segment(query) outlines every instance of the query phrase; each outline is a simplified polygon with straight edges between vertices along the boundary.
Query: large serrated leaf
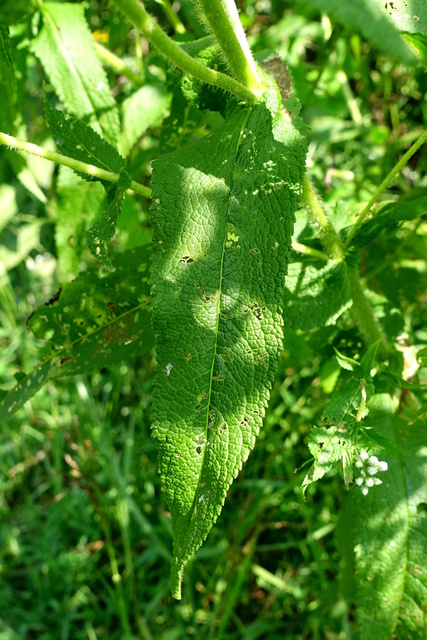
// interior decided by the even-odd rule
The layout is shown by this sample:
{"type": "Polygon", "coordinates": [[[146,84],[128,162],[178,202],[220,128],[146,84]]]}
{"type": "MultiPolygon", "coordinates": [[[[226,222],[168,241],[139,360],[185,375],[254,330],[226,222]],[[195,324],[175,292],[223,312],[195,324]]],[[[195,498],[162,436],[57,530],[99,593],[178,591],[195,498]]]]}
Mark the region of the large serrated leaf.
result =
{"type": "Polygon", "coordinates": [[[351,297],[347,274],[346,264],[340,261],[331,260],[326,263],[320,264],[301,259],[301,261],[290,263],[286,284],[284,302],[284,318],[286,326],[293,329],[307,330],[332,324],[351,304],[351,297]]]}
{"type": "Polygon", "coordinates": [[[158,447],[160,472],[171,511],[174,541],[174,559],[172,569],[172,593],[179,598],[183,567],[206,537],[221,510],[228,488],[252,449],[259,431],[282,347],[282,306],[285,276],[293,227],[293,218],[305,164],[306,141],[301,125],[279,118],[272,132],[271,114],[263,104],[250,110],[237,112],[221,129],[191,146],[159,159],[153,165],[153,221],[155,230],[152,273],[153,321],[157,339],[158,364],[153,405],[153,435],[158,447]]]}
{"type": "Polygon", "coordinates": [[[21,380],[18,385],[9,392],[0,404],[0,421],[9,418],[50,378],[87,372],[107,366],[112,366],[131,357],[148,352],[153,344],[150,316],[150,299],[148,283],[148,265],[150,253],[147,247],[138,247],[116,257],[114,261],[115,272],[111,273],[100,270],[91,270],[82,274],[74,281],[65,285],[51,301],[37,308],[27,323],[38,338],[49,341],[52,345],[52,355],[21,380]]]}
{"type": "Polygon", "coordinates": [[[403,450],[404,454],[387,454],[388,472],[382,475],[383,483],[365,497],[357,491],[353,497],[354,533],[355,541],[358,615],[361,640],[388,640],[392,638],[419,640],[425,639],[427,600],[427,520],[425,507],[427,503],[427,490],[425,482],[427,471],[427,445],[425,433],[425,423],[420,420],[408,426],[397,415],[397,403],[388,394],[379,394],[374,397],[370,405],[370,416],[378,432],[384,437],[393,441],[397,450],[403,450]]]}
{"type": "Polygon", "coordinates": [[[103,136],[113,144],[117,142],[119,131],[119,118],[117,106],[109,88],[108,79],[96,53],[92,36],[84,16],[84,4],[77,4],[48,2],[42,4],[43,27],[32,43],[32,50],[40,60],[58,96],[63,103],[67,111],[79,118],[94,122],[94,127],[99,126],[103,136]]]}

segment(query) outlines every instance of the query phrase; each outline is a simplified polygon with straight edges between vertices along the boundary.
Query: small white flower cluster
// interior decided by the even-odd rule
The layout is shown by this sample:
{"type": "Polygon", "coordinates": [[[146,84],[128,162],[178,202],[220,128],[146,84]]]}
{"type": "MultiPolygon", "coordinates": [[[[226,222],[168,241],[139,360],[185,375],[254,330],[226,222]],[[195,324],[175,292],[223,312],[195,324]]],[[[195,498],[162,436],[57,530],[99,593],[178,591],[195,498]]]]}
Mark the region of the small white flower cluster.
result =
{"type": "Polygon", "coordinates": [[[382,482],[379,478],[375,477],[378,471],[385,471],[389,468],[385,461],[379,461],[376,456],[370,456],[366,451],[362,450],[360,453],[360,458],[355,464],[357,476],[355,480],[356,484],[361,487],[362,494],[366,496],[370,488],[376,485],[382,484],[382,482]]]}

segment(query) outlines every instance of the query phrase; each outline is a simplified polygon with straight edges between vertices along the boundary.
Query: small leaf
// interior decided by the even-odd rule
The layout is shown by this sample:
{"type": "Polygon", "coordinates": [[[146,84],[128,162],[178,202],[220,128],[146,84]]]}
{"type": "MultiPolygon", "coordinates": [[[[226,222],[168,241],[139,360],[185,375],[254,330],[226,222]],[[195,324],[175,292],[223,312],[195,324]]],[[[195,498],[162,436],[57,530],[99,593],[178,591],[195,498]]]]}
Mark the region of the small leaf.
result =
{"type": "Polygon", "coordinates": [[[286,326],[293,329],[307,330],[332,324],[351,304],[351,298],[347,274],[347,268],[344,262],[331,260],[324,264],[314,264],[307,259],[290,263],[286,283],[284,301],[284,318],[286,326]]]}
{"type": "Polygon", "coordinates": [[[393,230],[397,228],[400,222],[411,220],[421,216],[427,213],[427,196],[423,196],[416,198],[402,198],[396,203],[389,203],[381,208],[374,216],[373,218],[365,222],[360,228],[353,239],[352,244],[358,248],[362,248],[373,241],[384,229],[393,230]]]}
{"type": "MultiPolygon", "coordinates": [[[[46,118],[50,128],[53,139],[60,153],[67,156],[113,173],[120,173],[127,163],[114,148],[93,129],[74,117],[52,107],[46,98],[45,103],[46,118]]],[[[92,180],[95,178],[86,174],[78,174],[88,180],[92,180]]]]}
{"type": "Polygon", "coordinates": [[[122,120],[122,128],[119,145],[120,152],[125,156],[127,156],[132,147],[147,130],[150,127],[158,125],[161,121],[170,103],[171,96],[163,88],[156,85],[145,85],[124,101],[121,106],[122,120]]]}
{"type": "Polygon", "coordinates": [[[341,368],[351,371],[355,371],[353,370],[358,367],[360,363],[352,358],[348,357],[343,354],[341,354],[334,346],[334,350],[336,354],[336,358],[338,363],[341,368]]]}
{"type": "Polygon", "coordinates": [[[49,341],[52,345],[52,355],[21,380],[0,403],[0,420],[8,419],[49,379],[86,372],[117,364],[134,356],[149,352],[153,344],[150,316],[150,300],[148,282],[148,268],[150,253],[146,247],[140,247],[115,257],[113,273],[92,269],[82,274],[72,282],[65,285],[51,301],[37,308],[27,322],[36,337],[49,341]]]}
{"type": "Polygon", "coordinates": [[[40,6],[43,17],[43,27],[31,45],[32,50],[40,60],[58,96],[68,112],[80,119],[90,122],[94,121],[94,125],[105,138],[115,145],[119,134],[119,116],[117,106],[109,88],[108,79],[96,53],[93,38],[84,16],[84,4],[76,4],[53,2],[46,2],[40,6]]]}
{"type": "Polygon", "coordinates": [[[86,242],[87,246],[91,253],[103,263],[107,267],[112,268],[112,264],[108,254],[106,245],[114,235],[117,221],[120,214],[125,194],[125,190],[130,186],[131,181],[127,173],[124,170],[120,175],[119,182],[110,188],[107,193],[107,205],[104,211],[85,234],[86,242]]]}
{"type": "Polygon", "coordinates": [[[418,364],[422,367],[427,367],[427,348],[424,348],[419,351],[418,351],[416,356],[418,364]]]}

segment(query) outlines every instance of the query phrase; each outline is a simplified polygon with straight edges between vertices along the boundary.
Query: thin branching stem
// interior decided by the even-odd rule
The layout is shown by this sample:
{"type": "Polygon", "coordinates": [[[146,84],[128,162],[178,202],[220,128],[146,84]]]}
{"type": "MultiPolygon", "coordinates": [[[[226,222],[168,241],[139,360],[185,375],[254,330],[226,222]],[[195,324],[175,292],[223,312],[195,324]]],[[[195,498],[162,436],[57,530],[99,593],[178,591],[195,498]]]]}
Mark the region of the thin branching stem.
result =
{"type": "Polygon", "coordinates": [[[427,140],[427,129],[414,143],[401,159],[389,173],[377,189],[365,207],[359,215],[357,221],[348,236],[345,247],[349,247],[358,230],[369,213],[372,207],[394,177],[398,174],[416,152],[427,140]]]}
{"type": "MultiPolygon", "coordinates": [[[[116,183],[119,181],[120,175],[100,168],[96,166],[80,161],[25,141],[21,140],[0,131],[0,144],[6,145],[10,149],[17,151],[23,151],[42,158],[68,167],[80,173],[91,176],[100,180],[116,183]]],[[[151,189],[132,180],[130,190],[147,198],[151,198],[151,189]]]]}

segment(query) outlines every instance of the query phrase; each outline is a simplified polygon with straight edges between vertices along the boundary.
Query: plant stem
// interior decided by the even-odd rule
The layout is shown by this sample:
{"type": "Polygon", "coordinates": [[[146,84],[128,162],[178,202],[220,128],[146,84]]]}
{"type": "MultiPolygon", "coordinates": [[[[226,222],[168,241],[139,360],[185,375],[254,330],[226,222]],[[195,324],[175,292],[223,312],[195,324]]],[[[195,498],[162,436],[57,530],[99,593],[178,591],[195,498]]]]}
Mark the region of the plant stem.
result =
{"type": "Polygon", "coordinates": [[[318,228],[321,241],[328,255],[334,259],[343,260],[344,256],[344,251],[342,243],[323,206],[319,196],[316,191],[307,174],[304,174],[302,200],[306,206],[311,222],[318,228]]]}
{"type": "Polygon", "coordinates": [[[230,92],[243,101],[251,103],[257,102],[259,98],[249,89],[229,76],[211,69],[194,59],[186,53],[172,40],[167,36],[154,20],[136,0],[113,0],[117,6],[144,35],[150,43],[156,47],[162,55],[183,71],[203,82],[217,86],[230,92]]]}
{"type": "Polygon", "coordinates": [[[307,246],[292,240],[292,248],[297,252],[325,261],[329,261],[329,256],[325,253],[307,246]]]}
{"type": "Polygon", "coordinates": [[[261,96],[265,89],[259,78],[255,63],[253,58],[242,27],[234,0],[198,0],[211,29],[217,40],[232,72],[236,79],[250,89],[256,95],[261,96]]]}
{"type": "Polygon", "coordinates": [[[351,308],[354,318],[365,341],[369,346],[380,339],[381,341],[378,351],[384,356],[389,352],[390,348],[388,341],[379,324],[374,314],[372,307],[363,290],[358,274],[354,272],[349,274],[349,282],[353,304],[351,308]]]}
{"type": "Polygon", "coordinates": [[[120,74],[128,78],[135,86],[139,87],[143,85],[144,79],[140,76],[135,73],[117,56],[106,48],[101,45],[97,42],[95,42],[95,48],[97,53],[102,60],[102,61],[120,74]]]}
{"type": "Polygon", "coordinates": [[[427,131],[425,131],[415,142],[395,166],[389,173],[377,189],[365,207],[360,214],[347,239],[345,247],[348,247],[362,224],[364,220],[369,213],[371,208],[385,190],[390,182],[402,169],[416,152],[427,140],[427,131]]]}
{"type": "MultiPolygon", "coordinates": [[[[16,138],[0,131],[0,144],[6,145],[8,148],[25,152],[68,167],[76,171],[93,177],[102,180],[115,183],[119,181],[120,175],[83,162],[44,148],[34,144],[16,138]]],[[[151,189],[133,181],[131,183],[130,190],[140,194],[147,198],[151,198],[151,189]]]]}
{"type": "MultiPolygon", "coordinates": [[[[375,316],[372,307],[363,290],[358,274],[354,272],[350,272],[348,277],[352,300],[352,312],[364,340],[369,346],[381,338],[380,349],[384,357],[390,348],[387,340],[381,329],[375,316]]],[[[303,201],[307,207],[309,217],[319,230],[320,238],[325,249],[330,257],[339,260],[344,260],[345,256],[344,247],[334,227],[329,219],[321,201],[315,189],[306,174],[303,183],[303,201]]]]}
{"type": "Polygon", "coordinates": [[[186,30],[183,24],[178,16],[174,11],[169,0],[162,0],[161,3],[165,14],[169,20],[174,29],[176,33],[181,34],[185,34],[186,30]]]}

